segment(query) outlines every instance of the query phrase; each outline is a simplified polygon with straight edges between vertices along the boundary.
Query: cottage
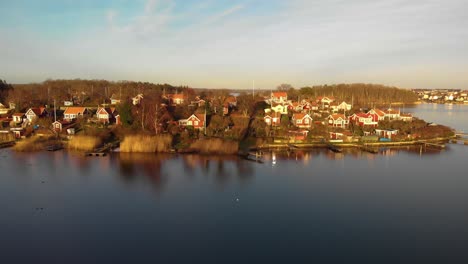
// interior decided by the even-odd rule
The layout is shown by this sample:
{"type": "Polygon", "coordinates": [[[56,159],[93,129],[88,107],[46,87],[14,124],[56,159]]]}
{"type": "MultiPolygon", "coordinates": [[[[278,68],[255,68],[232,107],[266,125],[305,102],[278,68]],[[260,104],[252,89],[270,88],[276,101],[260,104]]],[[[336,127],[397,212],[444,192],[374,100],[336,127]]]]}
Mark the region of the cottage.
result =
{"type": "Polygon", "coordinates": [[[270,109],[270,110],[275,112],[281,114],[287,115],[288,113],[288,105],[284,104],[279,104],[273,103],[270,109]]]}
{"type": "Polygon", "coordinates": [[[264,119],[265,123],[269,126],[279,126],[281,121],[281,115],[277,113],[273,113],[270,117],[270,115],[265,115],[264,119]]]}
{"type": "Polygon", "coordinates": [[[117,112],[115,108],[106,108],[102,107],[98,109],[96,113],[96,116],[101,123],[106,124],[114,123],[116,122],[116,118],[115,117],[117,114],[117,112]]]}
{"type": "Polygon", "coordinates": [[[399,119],[406,122],[410,122],[414,119],[413,118],[412,114],[408,113],[401,113],[399,119]]]}
{"type": "Polygon", "coordinates": [[[352,109],[352,105],[347,103],[344,101],[342,102],[336,106],[336,110],[341,111],[348,111],[352,109]]]}
{"type": "Polygon", "coordinates": [[[380,137],[391,139],[392,137],[398,134],[398,130],[393,130],[379,129],[375,129],[376,135],[378,135],[380,137]]]}
{"type": "Polygon", "coordinates": [[[32,108],[28,109],[28,110],[25,115],[26,115],[26,118],[30,121],[28,122],[32,122],[40,118],[47,116],[48,114],[45,107],[35,107],[37,108],[32,108]]]}
{"type": "Polygon", "coordinates": [[[121,97],[120,95],[112,94],[111,99],[110,97],[111,105],[116,105],[121,103],[121,97]]]}
{"type": "Polygon", "coordinates": [[[223,107],[223,115],[228,115],[232,109],[236,107],[237,105],[237,98],[233,96],[229,96],[224,100],[223,107]]]}
{"type": "Polygon", "coordinates": [[[179,105],[184,103],[186,99],[186,98],[184,94],[169,94],[168,97],[172,103],[172,104],[179,105]]]}
{"type": "Polygon", "coordinates": [[[287,135],[288,135],[289,140],[295,142],[301,142],[305,140],[306,140],[307,136],[309,132],[308,130],[304,130],[294,131],[290,130],[287,135]]]}
{"type": "Polygon", "coordinates": [[[320,104],[326,108],[328,108],[328,107],[331,103],[335,101],[335,98],[332,96],[319,96],[321,97],[317,97],[316,102],[320,104]]]}
{"type": "Polygon", "coordinates": [[[344,114],[333,114],[327,117],[329,126],[345,128],[349,123],[348,119],[346,118],[344,114]]]}
{"type": "Polygon", "coordinates": [[[0,103],[0,115],[7,114],[11,109],[4,106],[4,105],[0,103]]]}
{"type": "Polygon", "coordinates": [[[187,126],[191,126],[195,129],[201,130],[205,128],[205,123],[206,117],[205,119],[205,114],[192,114],[189,118],[181,120],[179,120],[179,125],[184,127],[187,126]]]}
{"type": "Polygon", "coordinates": [[[381,121],[385,119],[385,112],[379,109],[375,108],[372,109],[367,112],[370,114],[375,115],[377,116],[377,120],[373,120],[376,121],[381,121]]]}
{"type": "Polygon", "coordinates": [[[24,136],[25,130],[21,127],[17,128],[10,128],[10,130],[13,134],[15,138],[15,139],[19,139],[24,136]]]}
{"type": "Polygon", "coordinates": [[[349,117],[349,121],[352,122],[357,125],[362,127],[365,126],[377,126],[379,122],[375,121],[378,119],[378,116],[374,114],[375,115],[368,113],[356,113],[349,117]]]}
{"type": "Polygon", "coordinates": [[[67,107],[64,112],[64,120],[71,121],[89,114],[89,112],[87,108],[85,107],[67,107]]]}
{"type": "Polygon", "coordinates": [[[384,110],[385,116],[385,118],[392,119],[399,119],[400,117],[400,112],[399,110],[395,110],[390,108],[385,111],[384,110]]]}
{"type": "Polygon", "coordinates": [[[136,95],[136,96],[132,98],[132,104],[134,105],[138,105],[140,104],[142,99],[143,99],[143,94],[140,94],[136,95]]]}
{"type": "Polygon", "coordinates": [[[15,124],[19,124],[23,123],[26,118],[26,117],[25,113],[15,113],[12,115],[13,121],[15,124]]]}
{"type": "Polygon", "coordinates": [[[65,121],[56,121],[52,123],[52,129],[58,133],[62,132],[63,126],[63,122],[65,121]]]}
{"type": "Polygon", "coordinates": [[[288,106],[288,109],[294,112],[302,112],[304,109],[302,104],[298,102],[293,102],[292,104],[288,106]]]}
{"type": "Polygon", "coordinates": [[[288,99],[287,92],[279,91],[275,92],[272,92],[271,95],[271,102],[279,103],[283,103],[287,101],[288,99]]]}
{"type": "Polygon", "coordinates": [[[313,118],[308,115],[310,114],[300,113],[295,113],[294,115],[293,113],[292,119],[293,125],[300,128],[310,128],[312,123],[313,118]]]}

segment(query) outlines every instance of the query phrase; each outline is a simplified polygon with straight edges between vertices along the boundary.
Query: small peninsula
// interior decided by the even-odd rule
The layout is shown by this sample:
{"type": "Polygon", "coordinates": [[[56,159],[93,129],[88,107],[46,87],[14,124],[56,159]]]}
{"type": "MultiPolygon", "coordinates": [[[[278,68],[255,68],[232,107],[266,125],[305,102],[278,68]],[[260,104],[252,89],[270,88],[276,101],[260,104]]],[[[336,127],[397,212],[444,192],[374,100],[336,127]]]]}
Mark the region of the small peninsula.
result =
{"type": "Polygon", "coordinates": [[[248,153],[251,149],[282,148],[330,147],[335,150],[339,147],[358,147],[415,145],[425,142],[449,140],[456,134],[451,128],[442,125],[429,123],[409,113],[401,112],[400,107],[418,102],[418,94],[410,90],[373,84],[346,84],[311,86],[297,89],[288,84],[282,84],[271,90],[204,89],[143,82],[92,80],[49,80],[39,83],[11,85],[2,80],[0,90],[0,146],[11,146],[18,151],[56,150],[63,148],[77,151],[101,153],[117,148],[122,152],[144,152],[148,153],[167,152],[212,154],[229,154],[248,153]]]}

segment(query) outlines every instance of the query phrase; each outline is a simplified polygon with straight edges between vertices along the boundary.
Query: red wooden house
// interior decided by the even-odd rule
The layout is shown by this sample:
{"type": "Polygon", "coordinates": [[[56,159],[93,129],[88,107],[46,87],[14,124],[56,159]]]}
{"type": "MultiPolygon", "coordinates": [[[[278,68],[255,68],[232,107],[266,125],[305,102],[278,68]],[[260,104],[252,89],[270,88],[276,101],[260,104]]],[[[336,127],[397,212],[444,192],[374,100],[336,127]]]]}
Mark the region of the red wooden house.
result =
{"type": "Polygon", "coordinates": [[[294,115],[293,113],[292,119],[293,125],[300,128],[310,128],[312,124],[312,120],[314,120],[308,114],[302,113],[295,113],[294,115]]]}

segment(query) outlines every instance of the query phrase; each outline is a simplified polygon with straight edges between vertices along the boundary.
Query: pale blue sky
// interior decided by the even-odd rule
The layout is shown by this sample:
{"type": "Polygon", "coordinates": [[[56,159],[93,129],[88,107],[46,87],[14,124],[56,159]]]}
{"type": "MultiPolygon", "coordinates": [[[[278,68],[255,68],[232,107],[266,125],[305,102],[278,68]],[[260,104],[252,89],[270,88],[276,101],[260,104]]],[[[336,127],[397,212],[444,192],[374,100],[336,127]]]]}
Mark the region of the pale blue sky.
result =
{"type": "Polygon", "coordinates": [[[200,0],[107,0],[103,1],[85,0],[39,0],[35,1],[17,0],[0,0],[0,77],[11,83],[40,82],[48,78],[72,78],[145,81],[199,87],[250,88],[254,79],[257,88],[273,88],[282,83],[290,83],[296,87],[318,84],[362,82],[379,83],[408,88],[468,88],[468,0],[381,0],[331,0],[327,1],[299,0],[282,1],[278,0],[200,0]]]}

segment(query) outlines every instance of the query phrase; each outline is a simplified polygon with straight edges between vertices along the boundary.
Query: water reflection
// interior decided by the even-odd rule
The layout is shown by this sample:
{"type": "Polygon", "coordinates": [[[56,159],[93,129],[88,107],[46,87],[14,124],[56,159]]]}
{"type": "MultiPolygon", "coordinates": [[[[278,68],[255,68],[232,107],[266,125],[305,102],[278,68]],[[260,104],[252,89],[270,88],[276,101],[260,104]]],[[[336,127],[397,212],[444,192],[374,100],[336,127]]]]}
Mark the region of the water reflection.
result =
{"type": "Polygon", "coordinates": [[[448,146],[444,149],[433,147],[418,146],[390,147],[383,147],[372,149],[372,152],[365,151],[358,148],[343,148],[342,152],[334,152],[327,149],[315,148],[317,149],[301,150],[291,151],[281,150],[267,151],[263,153],[263,159],[266,163],[274,165],[283,161],[290,161],[292,160],[300,162],[305,165],[309,164],[315,157],[323,156],[329,160],[342,160],[348,158],[357,159],[355,160],[362,159],[373,160],[378,159],[379,156],[385,156],[389,157],[398,155],[401,153],[405,153],[417,155],[435,155],[440,154],[446,151],[450,151],[450,146],[448,146]]]}
{"type": "Polygon", "coordinates": [[[187,177],[193,177],[199,173],[200,173],[205,177],[213,177],[217,185],[222,186],[230,183],[232,179],[238,179],[241,184],[245,184],[248,183],[255,173],[253,163],[243,160],[236,156],[216,156],[194,155],[183,155],[181,157],[186,174],[187,177]]]}
{"type": "Polygon", "coordinates": [[[140,153],[121,153],[112,157],[113,162],[108,163],[109,165],[117,163],[120,172],[119,176],[124,182],[129,183],[137,182],[137,181],[141,180],[152,185],[157,191],[162,191],[169,181],[169,173],[164,171],[164,165],[169,161],[175,157],[172,155],[140,153]]]}

